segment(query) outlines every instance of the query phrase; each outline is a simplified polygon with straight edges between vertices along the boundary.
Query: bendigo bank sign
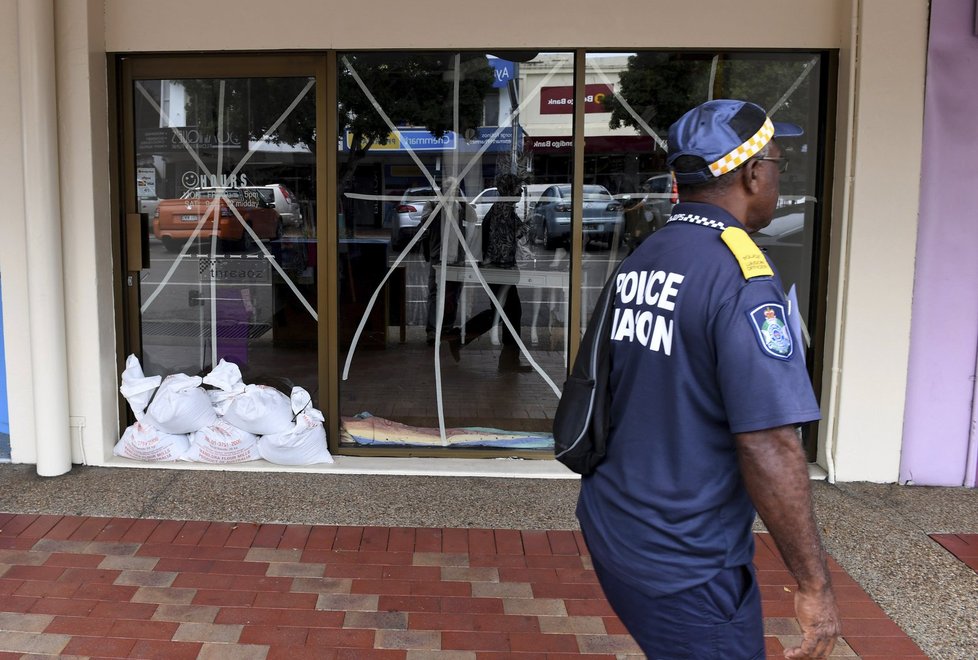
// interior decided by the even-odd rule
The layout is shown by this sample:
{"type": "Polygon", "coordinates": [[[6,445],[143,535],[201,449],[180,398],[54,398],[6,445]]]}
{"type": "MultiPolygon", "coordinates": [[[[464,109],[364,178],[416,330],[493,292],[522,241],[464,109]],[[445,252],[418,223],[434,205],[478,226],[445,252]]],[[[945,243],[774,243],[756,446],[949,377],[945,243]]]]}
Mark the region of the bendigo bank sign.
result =
{"type": "MultiPolygon", "coordinates": [[[[542,87],[540,95],[540,114],[571,114],[573,110],[574,99],[573,92],[573,86],[554,86],[550,87],[542,87]]],[[[588,84],[585,88],[585,113],[599,113],[610,112],[603,104],[604,98],[613,96],[613,90],[610,85],[602,84],[588,84]]]]}

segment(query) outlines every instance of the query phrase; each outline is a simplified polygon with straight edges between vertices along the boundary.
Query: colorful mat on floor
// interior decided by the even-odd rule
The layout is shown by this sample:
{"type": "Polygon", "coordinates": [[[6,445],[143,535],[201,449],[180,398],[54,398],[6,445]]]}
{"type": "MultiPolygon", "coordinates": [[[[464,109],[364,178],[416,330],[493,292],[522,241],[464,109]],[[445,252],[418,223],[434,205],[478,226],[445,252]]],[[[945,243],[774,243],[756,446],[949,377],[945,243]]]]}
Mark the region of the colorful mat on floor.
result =
{"type": "Polygon", "coordinates": [[[340,443],[374,446],[405,447],[424,447],[428,448],[447,447],[511,448],[520,449],[554,449],[552,434],[510,431],[481,427],[467,427],[447,428],[444,443],[437,428],[415,427],[399,423],[364,412],[352,417],[342,417],[343,437],[340,443]]]}

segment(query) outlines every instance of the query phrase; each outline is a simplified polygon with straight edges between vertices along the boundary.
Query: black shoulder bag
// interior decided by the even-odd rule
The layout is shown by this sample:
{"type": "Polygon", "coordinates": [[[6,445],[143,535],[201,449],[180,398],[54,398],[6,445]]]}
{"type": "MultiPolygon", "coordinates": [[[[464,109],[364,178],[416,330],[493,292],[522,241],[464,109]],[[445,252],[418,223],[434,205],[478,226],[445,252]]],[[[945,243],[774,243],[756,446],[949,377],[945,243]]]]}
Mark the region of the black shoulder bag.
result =
{"type": "Polygon", "coordinates": [[[619,267],[604,285],[583,338],[569,376],[565,383],[554,418],[553,429],[556,459],[575,472],[584,475],[591,474],[605,456],[609,429],[610,397],[609,379],[610,369],[610,339],[613,304],[619,267]]]}

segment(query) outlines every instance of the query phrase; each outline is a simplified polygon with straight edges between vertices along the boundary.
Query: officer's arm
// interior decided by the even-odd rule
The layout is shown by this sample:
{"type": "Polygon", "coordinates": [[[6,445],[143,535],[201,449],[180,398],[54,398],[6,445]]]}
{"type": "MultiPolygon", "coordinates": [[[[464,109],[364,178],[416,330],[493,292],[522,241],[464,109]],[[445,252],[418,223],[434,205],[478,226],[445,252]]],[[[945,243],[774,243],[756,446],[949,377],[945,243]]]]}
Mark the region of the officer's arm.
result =
{"type": "Polygon", "coordinates": [[[786,426],[736,435],[737,450],[743,479],[756,508],[799,586],[795,596],[795,608],[804,636],[800,647],[786,651],[785,658],[820,658],[828,655],[841,631],[841,627],[822,546],[812,508],[807,462],[793,427],[786,426]]]}

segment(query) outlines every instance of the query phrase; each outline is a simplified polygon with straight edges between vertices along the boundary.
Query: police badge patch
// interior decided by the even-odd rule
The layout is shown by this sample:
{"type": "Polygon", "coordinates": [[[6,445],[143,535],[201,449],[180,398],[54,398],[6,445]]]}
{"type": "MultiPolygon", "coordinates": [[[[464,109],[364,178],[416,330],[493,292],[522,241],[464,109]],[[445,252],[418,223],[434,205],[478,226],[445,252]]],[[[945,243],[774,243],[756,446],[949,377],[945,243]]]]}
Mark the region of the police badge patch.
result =
{"type": "Polygon", "coordinates": [[[768,355],[775,358],[789,360],[793,352],[793,345],[791,333],[788,327],[784,305],[777,303],[767,303],[756,308],[748,313],[763,351],[768,355]]]}

